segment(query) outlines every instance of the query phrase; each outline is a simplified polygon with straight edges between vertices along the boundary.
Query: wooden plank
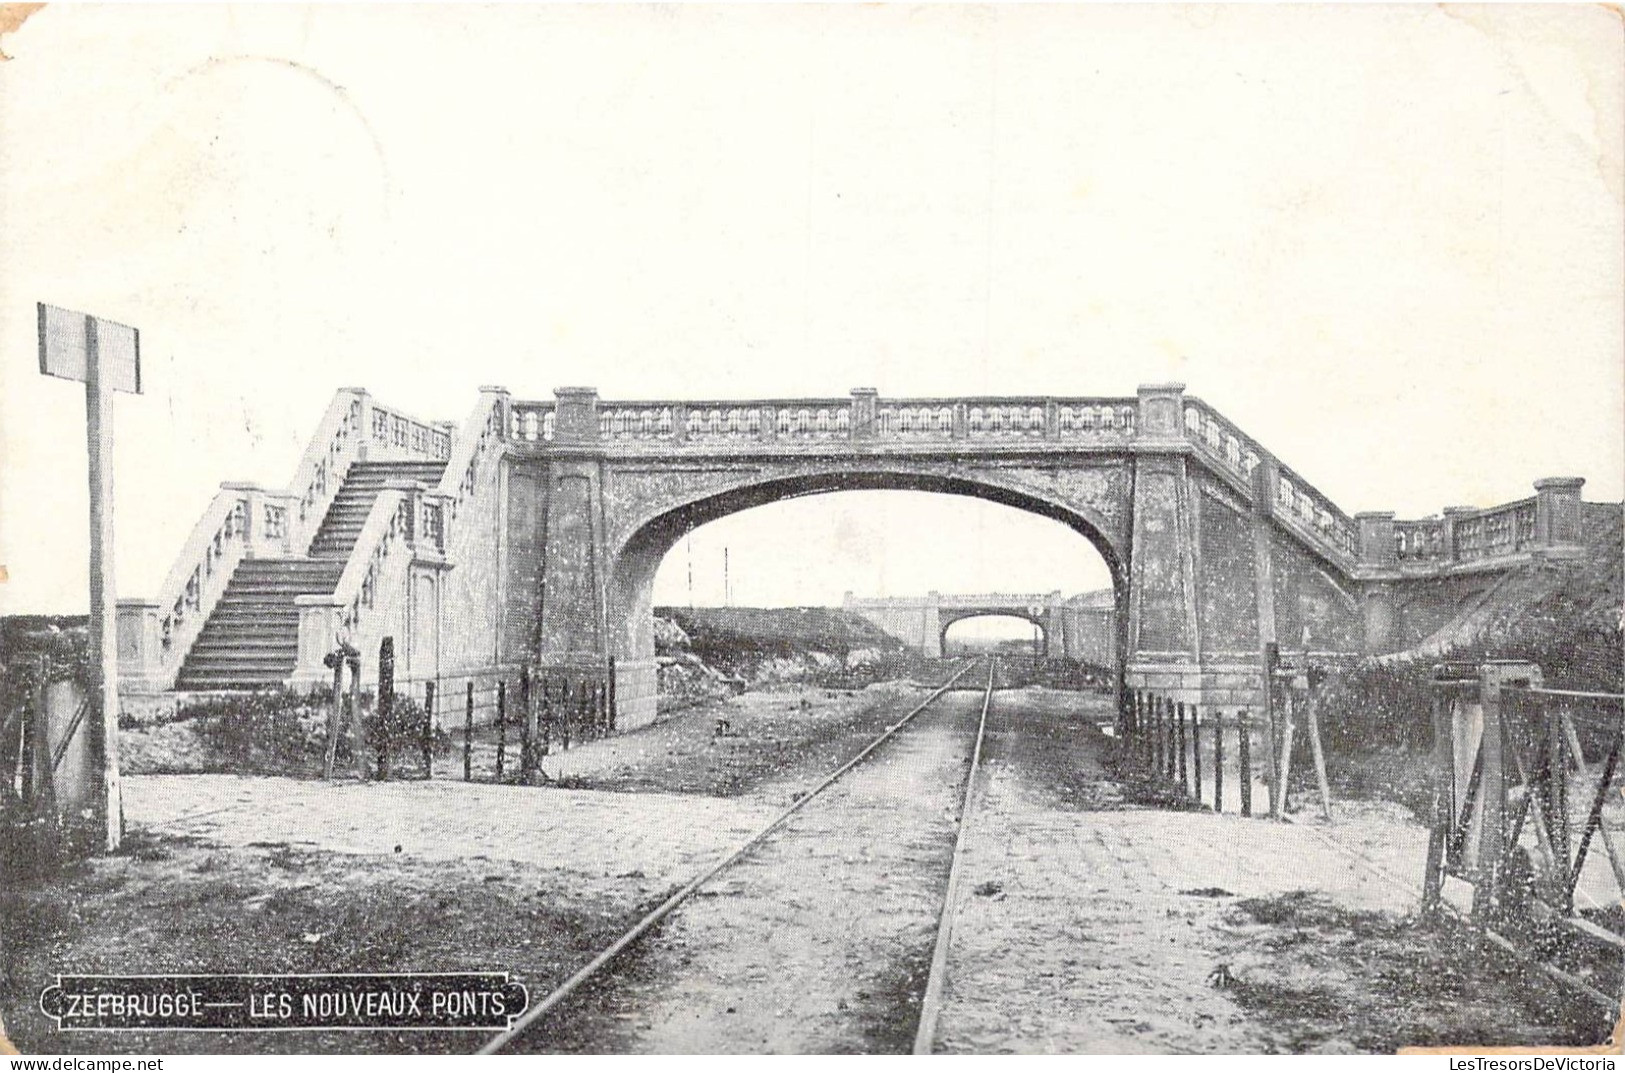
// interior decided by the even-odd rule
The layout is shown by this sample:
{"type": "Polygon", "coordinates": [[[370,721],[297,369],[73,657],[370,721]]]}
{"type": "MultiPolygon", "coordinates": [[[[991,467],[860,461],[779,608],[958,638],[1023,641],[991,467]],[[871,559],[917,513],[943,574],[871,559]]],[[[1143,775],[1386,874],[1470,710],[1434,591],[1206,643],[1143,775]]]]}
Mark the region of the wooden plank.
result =
{"type": "Polygon", "coordinates": [[[1582,934],[1625,952],[1625,936],[1621,936],[1579,916],[1571,916],[1563,920],[1566,926],[1582,934]]]}
{"type": "MultiPolygon", "coordinates": [[[[1591,777],[1578,737],[1576,728],[1570,716],[1569,711],[1565,708],[1561,714],[1561,720],[1571,752],[1571,761],[1577,774],[1583,781],[1591,777]]],[[[1625,895],[1625,864],[1617,847],[1612,834],[1605,825],[1600,825],[1598,832],[1613,871],[1619,891],[1625,895]]]]}
{"type": "Polygon", "coordinates": [[[343,732],[342,713],[343,700],[342,686],[343,662],[341,658],[333,667],[332,694],[327,723],[327,739],[324,751],[323,778],[329,780],[333,778],[335,769],[337,744],[340,736],[343,732]]]}
{"type": "Polygon", "coordinates": [[[1505,802],[1506,788],[1500,694],[1501,682],[1496,668],[1488,666],[1481,669],[1480,699],[1483,713],[1483,731],[1481,744],[1483,817],[1472,913],[1475,923],[1485,923],[1494,916],[1500,904],[1500,885],[1505,863],[1505,802]]]}
{"type": "Polygon", "coordinates": [[[1324,819],[1329,823],[1333,821],[1328,775],[1318,721],[1318,704],[1312,687],[1306,698],[1306,714],[1307,726],[1320,794],[1324,819]]]}
{"type": "Polygon", "coordinates": [[[1584,866],[1590,840],[1601,824],[1601,813],[1621,750],[1621,739],[1617,736],[1605,762],[1597,790],[1594,796],[1586,824],[1577,847],[1568,886],[1570,896],[1577,885],[1584,866]]]}
{"type": "Polygon", "coordinates": [[[1442,890],[1447,866],[1446,852],[1455,828],[1453,794],[1455,771],[1454,746],[1450,723],[1451,702],[1441,690],[1433,689],[1431,716],[1433,730],[1434,800],[1423,886],[1422,909],[1426,916],[1436,916],[1442,906],[1442,890]]]}
{"type": "Polygon", "coordinates": [[[1296,704],[1295,692],[1289,688],[1285,691],[1280,716],[1283,726],[1279,762],[1277,767],[1278,779],[1278,788],[1275,801],[1277,808],[1275,818],[1279,819],[1286,810],[1295,727],[1294,715],[1296,704]]]}

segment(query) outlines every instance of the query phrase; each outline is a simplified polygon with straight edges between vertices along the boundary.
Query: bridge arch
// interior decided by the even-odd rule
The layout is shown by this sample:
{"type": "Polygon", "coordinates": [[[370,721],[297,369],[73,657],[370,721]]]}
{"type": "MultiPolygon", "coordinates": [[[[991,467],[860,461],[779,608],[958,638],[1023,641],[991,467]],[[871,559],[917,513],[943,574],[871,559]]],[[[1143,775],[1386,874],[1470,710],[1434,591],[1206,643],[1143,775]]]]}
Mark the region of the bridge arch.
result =
{"type": "MultiPolygon", "coordinates": [[[[1104,560],[1110,574],[1118,608],[1119,637],[1125,630],[1128,559],[1126,548],[1120,548],[1106,512],[1000,480],[997,474],[941,474],[908,468],[876,466],[862,469],[834,468],[800,472],[793,475],[752,479],[747,475],[723,489],[707,488],[684,495],[677,480],[668,482],[657,508],[640,511],[618,540],[612,532],[607,553],[606,623],[610,654],[616,659],[622,680],[641,675],[649,678],[648,689],[652,698],[654,666],[653,599],[654,580],[663,559],[686,534],[708,523],[748,509],[796,498],[845,491],[873,490],[929,492],[991,501],[1056,521],[1084,537],[1104,560]]],[[[630,696],[640,696],[645,690],[631,682],[630,696]]]]}

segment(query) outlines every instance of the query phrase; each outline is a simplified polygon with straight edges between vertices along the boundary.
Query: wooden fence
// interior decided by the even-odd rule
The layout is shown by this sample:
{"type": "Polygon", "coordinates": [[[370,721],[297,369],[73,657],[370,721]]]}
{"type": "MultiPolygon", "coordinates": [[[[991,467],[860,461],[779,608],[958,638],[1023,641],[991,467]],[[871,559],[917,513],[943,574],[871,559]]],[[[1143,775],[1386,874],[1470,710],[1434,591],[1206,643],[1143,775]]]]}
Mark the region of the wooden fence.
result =
{"type": "MultiPolygon", "coordinates": [[[[1625,889],[1625,860],[1603,815],[1620,811],[1618,769],[1625,726],[1625,694],[1547,688],[1541,669],[1532,663],[1500,661],[1483,663],[1442,663],[1433,669],[1433,766],[1436,783],[1422,906],[1435,913],[1444,901],[1448,879],[1471,885],[1471,918],[1487,928],[1521,927],[1535,917],[1564,920],[1565,925],[1591,934],[1597,919],[1616,917],[1625,889]],[[1589,904],[1589,912],[1576,911],[1576,898],[1589,904]]],[[[1615,919],[1611,942],[1625,952],[1625,940],[1615,919]]]]}
{"type": "Polygon", "coordinates": [[[433,778],[440,764],[464,780],[530,784],[546,781],[541,758],[616,732],[614,660],[599,668],[540,671],[529,667],[495,666],[455,675],[399,679],[393,672],[392,638],[380,644],[378,686],[369,718],[357,686],[360,679],[360,654],[343,652],[328,661],[335,674],[324,777],[333,777],[338,742],[350,736],[355,772],[365,778],[433,778]],[[344,687],[344,671],[349,671],[348,691],[344,687]]]}
{"type": "Polygon", "coordinates": [[[1305,659],[1284,663],[1272,648],[1266,658],[1271,686],[1254,706],[1198,705],[1155,690],[1128,691],[1121,702],[1116,729],[1126,759],[1134,771],[1191,803],[1208,805],[1217,812],[1234,811],[1249,817],[1260,812],[1281,820],[1286,809],[1295,746],[1300,732],[1307,736],[1322,812],[1327,821],[1332,819],[1331,796],[1319,724],[1317,690],[1325,671],[1305,659]]]}
{"type": "Polygon", "coordinates": [[[103,791],[99,734],[92,697],[71,669],[71,662],[59,663],[47,651],[24,655],[23,687],[0,714],[0,800],[17,802],[36,813],[66,819],[98,805],[103,791]]]}

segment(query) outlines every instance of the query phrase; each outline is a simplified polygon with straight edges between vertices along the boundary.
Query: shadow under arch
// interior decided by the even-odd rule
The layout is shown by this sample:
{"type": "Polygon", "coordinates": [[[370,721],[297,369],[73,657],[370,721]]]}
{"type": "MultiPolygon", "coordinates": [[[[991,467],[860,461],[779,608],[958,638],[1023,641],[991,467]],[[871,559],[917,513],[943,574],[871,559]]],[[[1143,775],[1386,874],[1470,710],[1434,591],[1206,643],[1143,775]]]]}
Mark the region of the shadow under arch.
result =
{"type": "Polygon", "coordinates": [[[1042,638],[1040,651],[1045,655],[1050,654],[1051,639],[1049,630],[1040,618],[1011,609],[977,610],[945,615],[939,631],[938,650],[946,656],[949,651],[948,634],[952,628],[966,622],[980,619],[999,618],[1012,619],[1027,623],[1038,630],[1042,638]]]}
{"type": "Polygon", "coordinates": [[[619,546],[608,549],[608,626],[612,653],[623,668],[646,664],[652,670],[654,655],[653,620],[653,584],[662,560],[684,535],[708,523],[748,509],[797,498],[846,491],[916,491],[958,496],[993,502],[1059,522],[1085,538],[1102,558],[1111,576],[1114,595],[1119,676],[1126,647],[1128,556],[1107,534],[1105,522],[1085,510],[987,479],[895,469],[804,473],[764,479],[713,493],[703,494],[646,519],[619,546]]]}

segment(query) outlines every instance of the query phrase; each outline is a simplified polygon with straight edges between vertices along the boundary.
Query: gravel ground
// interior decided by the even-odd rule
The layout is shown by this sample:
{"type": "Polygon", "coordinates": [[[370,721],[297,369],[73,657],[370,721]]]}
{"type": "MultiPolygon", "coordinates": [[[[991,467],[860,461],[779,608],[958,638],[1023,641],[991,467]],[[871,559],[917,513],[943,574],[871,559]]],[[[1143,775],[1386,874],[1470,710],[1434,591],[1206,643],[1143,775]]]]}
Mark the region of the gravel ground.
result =
{"type": "MultiPolygon", "coordinates": [[[[685,881],[923,699],[926,691],[902,685],[850,694],[820,691],[755,694],[571,752],[564,786],[524,787],[442,781],[371,784],[237,776],[147,776],[125,780],[131,851],[0,890],[0,1013],[25,1050],[472,1050],[479,1039],[448,1034],[311,1033],[292,1036],[56,1036],[37,1011],[38,990],[54,972],[273,971],[477,968],[514,971],[539,998],[678,884],[685,881]]],[[[1143,1052],[1386,1051],[1407,1043],[1585,1043],[1600,1032],[1548,985],[1476,957],[1460,936],[1417,928],[1411,918],[1426,832],[1398,806],[1340,803],[1330,828],[1305,811],[1298,824],[1137,806],[1102,766],[1111,744],[1098,730],[1107,698],[1025,688],[999,691],[971,822],[938,1049],[953,1052],[1143,1052]]],[[[955,690],[627,953],[525,1042],[532,1049],[577,1052],[896,1052],[910,1049],[949,861],[979,695],[955,690]]]]}
{"type": "Polygon", "coordinates": [[[954,819],[980,708],[976,694],[954,692],[931,707],[863,764],[800,812],[759,849],[715,880],[665,924],[657,939],[645,945],[636,979],[618,987],[596,1009],[597,1028],[579,1026],[562,1042],[544,1027],[525,1047],[538,1050],[575,1049],[583,1039],[594,1049],[648,1053],[854,1053],[906,1051],[912,1035],[954,836],[954,819]]]}
{"type": "Polygon", "coordinates": [[[937,1049],[950,1052],[1241,1053],[1394,1049],[1413,1042],[1585,1043],[1598,1039],[1596,1018],[1569,1000],[1546,1008],[1525,999],[1550,993],[1548,984],[1465,963],[1459,941],[1408,925],[1427,836],[1399,807],[1339,806],[1340,824],[1328,828],[1201,812],[1148,810],[1126,806],[1101,766],[1108,742],[1075,710],[1023,692],[997,694],[978,795],[969,826],[937,1049]]]}

